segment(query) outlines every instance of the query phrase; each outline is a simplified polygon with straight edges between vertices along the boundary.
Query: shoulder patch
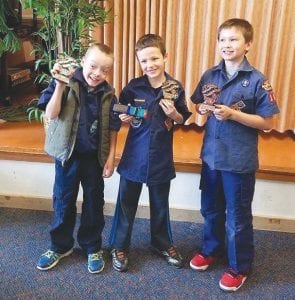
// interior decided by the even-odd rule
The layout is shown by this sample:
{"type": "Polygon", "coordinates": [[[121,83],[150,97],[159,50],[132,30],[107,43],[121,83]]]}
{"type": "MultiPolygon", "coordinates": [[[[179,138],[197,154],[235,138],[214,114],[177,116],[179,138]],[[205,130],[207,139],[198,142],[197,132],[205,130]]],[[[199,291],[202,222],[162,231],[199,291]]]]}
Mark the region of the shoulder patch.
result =
{"type": "Polygon", "coordinates": [[[262,88],[267,91],[272,91],[272,87],[268,79],[267,79],[263,81],[262,88]]]}
{"type": "Polygon", "coordinates": [[[276,101],[274,93],[271,85],[268,79],[267,79],[263,81],[262,86],[263,89],[268,92],[270,102],[274,102],[276,101]]]}

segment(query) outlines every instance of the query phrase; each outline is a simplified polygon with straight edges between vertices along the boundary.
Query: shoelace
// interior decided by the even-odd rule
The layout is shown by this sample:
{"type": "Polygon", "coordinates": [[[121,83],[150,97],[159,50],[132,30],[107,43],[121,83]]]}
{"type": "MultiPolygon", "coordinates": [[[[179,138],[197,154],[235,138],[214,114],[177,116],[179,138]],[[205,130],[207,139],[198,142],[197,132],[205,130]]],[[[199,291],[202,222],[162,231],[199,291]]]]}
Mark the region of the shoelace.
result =
{"type": "Polygon", "coordinates": [[[174,246],[170,247],[167,251],[168,255],[172,257],[177,257],[178,255],[178,253],[175,247],[174,246]]]}
{"type": "Polygon", "coordinates": [[[100,260],[102,256],[101,252],[97,252],[97,253],[90,254],[90,259],[93,260],[100,260]]]}
{"type": "Polygon", "coordinates": [[[116,255],[120,261],[124,261],[126,258],[125,252],[121,251],[117,251],[116,249],[116,255]]]}
{"type": "Polygon", "coordinates": [[[226,270],[226,274],[227,273],[233,277],[234,278],[239,277],[237,276],[242,276],[242,275],[237,273],[232,269],[230,268],[226,270]]]}
{"type": "Polygon", "coordinates": [[[58,254],[51,250],[49,250],[43,255],[49,258],[52,258],[57,259],[58,258],[58,254]]]}

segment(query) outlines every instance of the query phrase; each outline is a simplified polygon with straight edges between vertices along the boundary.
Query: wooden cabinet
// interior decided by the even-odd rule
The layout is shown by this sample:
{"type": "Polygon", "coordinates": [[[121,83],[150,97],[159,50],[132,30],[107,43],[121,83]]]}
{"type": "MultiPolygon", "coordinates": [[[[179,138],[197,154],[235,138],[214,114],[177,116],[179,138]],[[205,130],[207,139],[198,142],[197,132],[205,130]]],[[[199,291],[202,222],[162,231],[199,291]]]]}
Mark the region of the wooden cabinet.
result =
{"type": "Polygon", "coordinates": [[[0,59],[0,99],[4,104],[9,105],[15,96],[20,93],[24,93],[25,89],[33,85],[33,76],[32,76],[34,69],[35,57],[33,51],[33,43],[31,35],[37,28],[37,22],[36,18],[34,14],[32,14],[32,20],[23,20],[20,15],[20,21],[15,23],[15,25],[11,26],[13,31],[16,33],[20,40],[21,45],[21,49],[14,53],[9,53],[7,52],[2,55],[0,59]],[[27,22],[28,24],[24,24],[27,22]]]}

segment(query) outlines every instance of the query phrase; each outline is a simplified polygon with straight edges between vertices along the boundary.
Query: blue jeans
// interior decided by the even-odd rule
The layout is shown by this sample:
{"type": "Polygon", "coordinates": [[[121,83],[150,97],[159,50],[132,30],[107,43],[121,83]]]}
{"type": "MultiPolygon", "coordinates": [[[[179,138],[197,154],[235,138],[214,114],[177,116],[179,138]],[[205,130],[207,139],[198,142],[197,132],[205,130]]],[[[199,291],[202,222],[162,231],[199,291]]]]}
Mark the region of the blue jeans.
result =
{"type": "MultiPolygon", "coordinates": [[[[120,250],[128,250],[130,246],[132,230],[135,217],[142,188],[142,183],[135,182],[128,180],[121,176],[116,208],[111,231],[109,241],[111,247],[120,250]]],[[[167,250],[173,243],[170,225],[169,208],[169,204],[168,197],[169,199],[170,181],[163,184],[148,186],[150,206],[150,220],[151,240],[151,244],[155,247],[161,250],[167,250]]]]}
{"type": "Polygon", "coordinates": [[[252,213],[251,206],[254,194],[255,180],[255,173],[246,174],[236,173],[226,171],[210,170],[207,164],[203,163],[201,175],[201,181],[200,185],[201,193],[201,212],[204,219],[204,225],[202,253],[207,256],[213,256],[224,252],[227,245],[227,255],[229,267],[236,272],[245,274],[250,271],[254,256],[252,213]]]}
{"type": "Polygon", "coordinates": [[[51,250],[60,253],[64,253],[73,247],[74,243],[73,235],[76,218],[76,203],[80,182],[83,190],[83,197],[82,210],[79,229],[78,228],[77,239],[80,246],[87,254],[97,252],[101,247],[101,234],[105,224],[103,211],[104,203],[104,183],[102,175],[102,168],[99,163],[96,154],[90,155],[81,155],[75,154],[63,165],[58,161],[55,162],[55,180],[53,194],[54,217],[50,233],[51,237],[51,250]]]}

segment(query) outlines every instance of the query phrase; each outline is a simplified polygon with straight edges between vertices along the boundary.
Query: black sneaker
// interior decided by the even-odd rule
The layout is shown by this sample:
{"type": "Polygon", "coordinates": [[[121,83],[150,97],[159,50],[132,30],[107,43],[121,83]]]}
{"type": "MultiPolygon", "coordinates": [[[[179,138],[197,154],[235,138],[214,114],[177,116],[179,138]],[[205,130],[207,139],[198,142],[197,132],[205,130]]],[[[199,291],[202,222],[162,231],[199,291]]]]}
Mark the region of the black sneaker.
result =
{"type": "Polygon", "coordinates": [[[128,259],[125,251],[113,249],[111,252],[112,258],[112,265],[115,270],[121,272],[123,272],[127,271],[128,267],[128,259]]]}
{"type": "Polygon", "coordinates": [[[174,267],[181,268],[183,265],[183,259],[181,255],[177,250],[175,246],[172,246],[166,250],[160,250],[154,247],[152,247],[153,250],[161,256],[165,258],[169,265],[176,266],[174,267]]]}

